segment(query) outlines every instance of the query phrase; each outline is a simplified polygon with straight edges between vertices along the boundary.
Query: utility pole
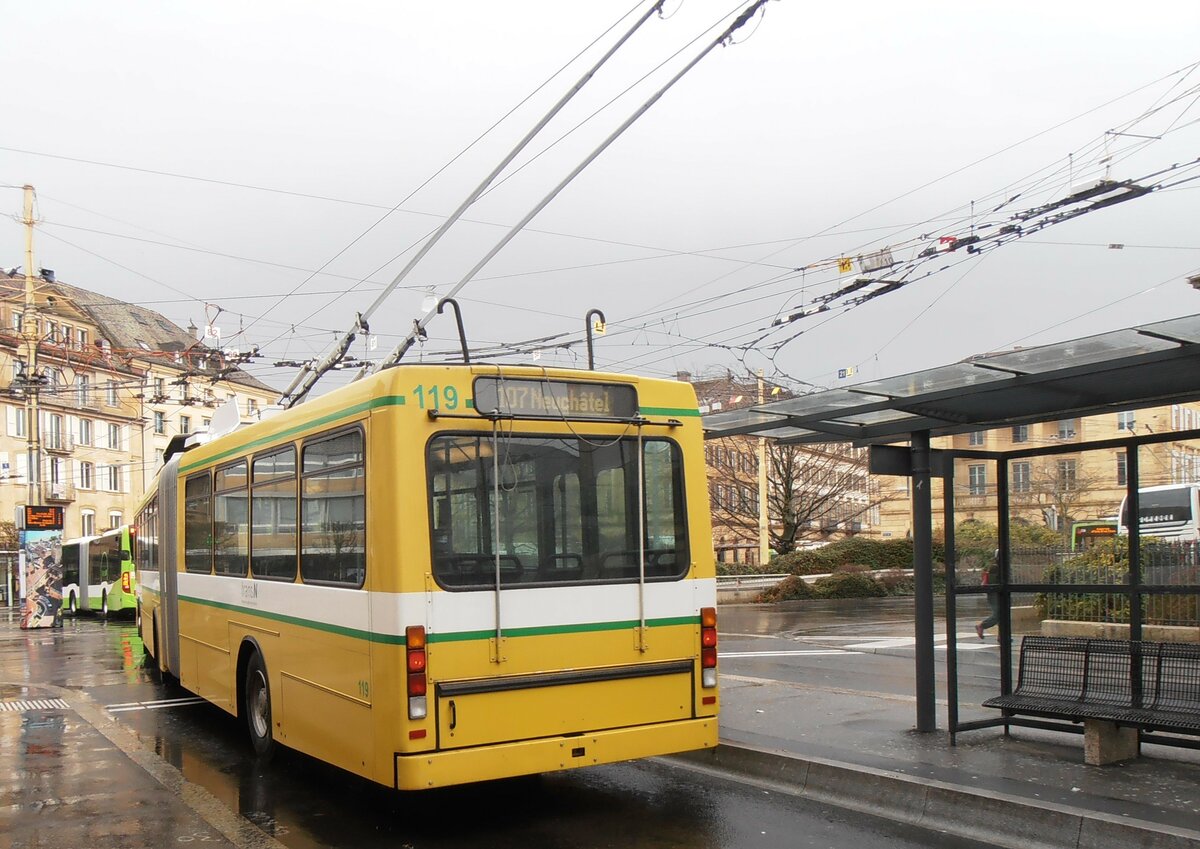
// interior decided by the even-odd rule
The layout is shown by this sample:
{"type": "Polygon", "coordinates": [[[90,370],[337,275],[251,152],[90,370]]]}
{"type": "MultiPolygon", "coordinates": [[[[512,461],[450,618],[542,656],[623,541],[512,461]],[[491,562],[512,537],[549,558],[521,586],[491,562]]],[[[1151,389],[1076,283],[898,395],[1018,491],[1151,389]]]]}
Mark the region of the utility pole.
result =
{"type": "MultiPolygon", "coordinates": [[[[769,516],[766,437],[759,437],[757,449],[758,455],[758,491],[759,513],[759,563],[763,565],[768,564],[770,557],[769,534],[769,516]]],[[[763,371],[760,367],[757,372],[758,405],[762,405],[765,399],[763,371]]]]}
{"type": "Polygon", "coordinates": [[[29,185],[24,185],[24,222],[26,230],[24,311],[22,325],[23,348],[25,352],[24,387],[26,394],[27,478],[28,485],[27,505],[41,504],[40,481],[40,460],[41,454],[39,396],[40,385],[37,369],[37,358],[39,338],[39,324],[36,313],[33,240],[34,226],[33,210],[34,188],[29,185]]]}

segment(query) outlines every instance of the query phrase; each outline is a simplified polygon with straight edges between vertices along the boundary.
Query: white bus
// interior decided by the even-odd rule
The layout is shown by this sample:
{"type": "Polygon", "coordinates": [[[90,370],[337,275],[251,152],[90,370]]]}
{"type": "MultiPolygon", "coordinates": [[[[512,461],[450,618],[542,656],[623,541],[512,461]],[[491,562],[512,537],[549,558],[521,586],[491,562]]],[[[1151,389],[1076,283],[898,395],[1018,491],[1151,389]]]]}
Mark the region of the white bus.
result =
{"type": "MultiPolygon", "coordinates": [[[[1139,528],[1141,536],[1173,541],[1195,541],[1200,538],[1200,483],[1189,483],[1139,488],[1139,528]]],[[[1129,518],[1127,505],[1123,499],[1119,515],[1118,535],[1127,535],[1129,530],[1129,518]]]]}

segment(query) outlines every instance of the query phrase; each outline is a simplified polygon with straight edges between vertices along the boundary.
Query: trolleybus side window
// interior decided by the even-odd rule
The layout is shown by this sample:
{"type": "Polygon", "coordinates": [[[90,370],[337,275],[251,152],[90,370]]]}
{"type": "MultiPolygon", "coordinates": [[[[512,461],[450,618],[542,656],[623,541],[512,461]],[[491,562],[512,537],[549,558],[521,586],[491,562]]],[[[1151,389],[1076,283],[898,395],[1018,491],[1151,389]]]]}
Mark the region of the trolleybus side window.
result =
{"type": "Polygon", "coordinates": [[[645,535],[639,547],[638,440],[586,439],[551,437],[501,436],[498,457],[493,457],[492,437],[454,435],[434,438],[429,445],[431,523],[435,578],[448,589],[478,589],[494,585],[498,561],[501,585],[566,583],[638,580],[643,549],[648,580],[679,579],[689,564],[683,495],[682,460],[677,444],[664,440],[643,441],[645,535]]]}
{"type": "Polygon", "coordinates": [[[251,570],[254,577],[292,580],[296,578],[298,545],[296,512],[297,500],[296,449],[290,446],[282,450],[254,457],[252,469],[252,499],[251,570]]]}
{"type": "Polygon", "coordinates": [[[214,567],[217,574],[244,576],[248,573],[249,545],[249,514],[247,461],[243,460],[216,470],[214,478],[213,533],[214,567]]]}
{"type": "Polygon", "coordinates": [[[208,573],[212,572],[212,518],[211,479],[206,472],[187,479],[185,486],[185,568],[187,572],[208,573]]]}
{"type": "Polygon", "coordinates": [[[64,585],[79,584],[80,580],[80,550],[83,543],[68,543],[63,545],[61,554],[63,569],[63,576],[62,580],[64,585]]]}
{"type": "Polygon", "coordinates": [[[138,516],[138,533],[136,541],[136,557],[139,570],[149,572],[157,572],[158,568],[155,550],[157,538],[157,496],[148,503],[143,511],[138,516]]]}
{"type": "Polygon", "coordinates": [[[309,440],[303,445],[302,462],[301,537],[301,574],[304,582],[362,587],[365,575],[365,462],[362,431],[356,428],[317,440],[309,440]]]}

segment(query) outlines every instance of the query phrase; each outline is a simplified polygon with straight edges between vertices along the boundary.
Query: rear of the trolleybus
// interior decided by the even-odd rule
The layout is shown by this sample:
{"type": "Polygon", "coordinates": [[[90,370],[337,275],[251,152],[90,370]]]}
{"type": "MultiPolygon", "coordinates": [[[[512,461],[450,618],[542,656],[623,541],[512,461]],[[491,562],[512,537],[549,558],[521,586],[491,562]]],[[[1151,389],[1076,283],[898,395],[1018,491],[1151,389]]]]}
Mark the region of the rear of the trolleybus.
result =
{"type": "MultiPolygon", "coordinates": [[[[429,441],[427,450],[433,591],[428,594],[427,623],[406,630],[408,735],[418,734],[434,757],[398,758],[397,784],[422,787],[610,762],[715,745],[717,704],[715,584],[709,563],[697,569],[698,555],[710,552],[709,540],[690,536],[683,451],[676,432],[666,426],[604,431],[584,423],[567,428],[545,426],[491,433],[441,432],[429,441]]],[[[701,482],[692,510],[706,510],[701,482]]]]}

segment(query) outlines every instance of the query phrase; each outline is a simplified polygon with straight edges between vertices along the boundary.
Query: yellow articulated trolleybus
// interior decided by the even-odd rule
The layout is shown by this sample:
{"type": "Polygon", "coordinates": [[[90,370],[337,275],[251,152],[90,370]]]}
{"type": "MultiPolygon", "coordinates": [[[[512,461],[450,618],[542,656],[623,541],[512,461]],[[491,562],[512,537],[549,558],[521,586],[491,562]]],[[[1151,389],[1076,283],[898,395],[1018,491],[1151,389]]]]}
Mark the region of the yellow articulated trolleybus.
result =
{"type": "Polygon", "coordinates": [[[394,367],[259,422],[171,454],[138,513],[139,624],[148,653],[183,686],[244,720],[260,755],[280,743],[390,787],[417,789],[613,762],[716,745],[718,709],[715,580],[701,426],[690,384],[571,370],[470,365],[394,367]]]}

